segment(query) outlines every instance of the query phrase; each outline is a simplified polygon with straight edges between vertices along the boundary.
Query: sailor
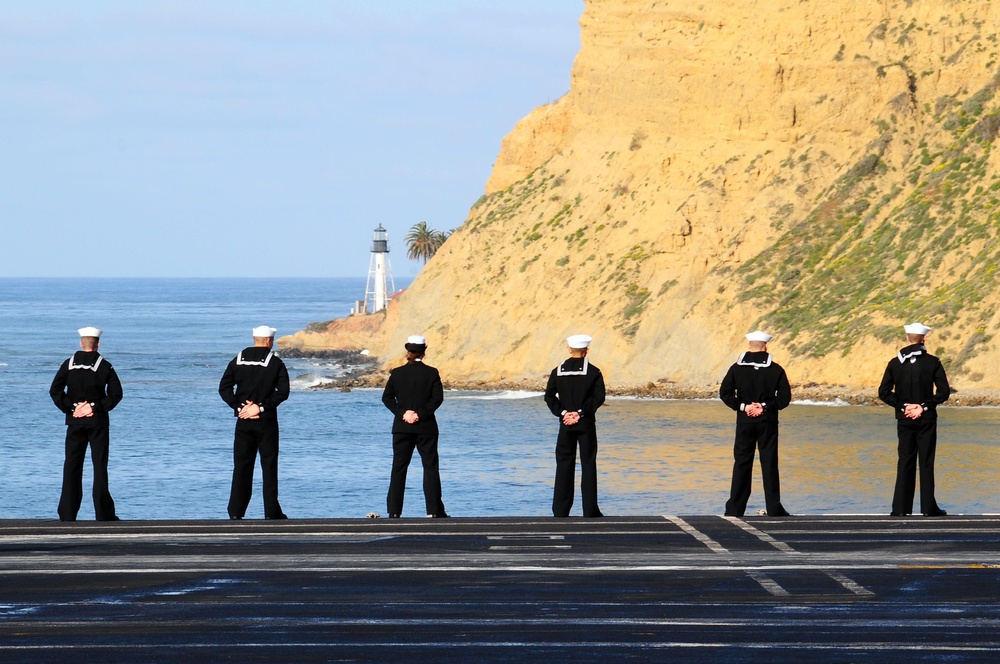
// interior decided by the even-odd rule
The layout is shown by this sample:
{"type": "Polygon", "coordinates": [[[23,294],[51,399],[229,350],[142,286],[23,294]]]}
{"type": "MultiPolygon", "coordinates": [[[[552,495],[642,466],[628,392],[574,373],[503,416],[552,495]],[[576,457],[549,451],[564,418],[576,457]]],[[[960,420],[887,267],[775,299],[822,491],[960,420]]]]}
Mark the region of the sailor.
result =
{"type": "Polygon", "coordinates": [[[67,427],[62,488],[58,509],[60,521],[76,521],[82,498],[82,476],[87,447],[89,442],[94,470],[93,495],[96,520],[101,521],[119,521],[108,483],[109,438],[109,413],[122,400],[123,394],[121,383],[113,367],[98,351],[102,330],[94,327],[85,327],[78,330],[81,350],[62,363],[51,385],[49,393],[56,406],[64,412],[67,427]]]}
{"type": "Polygon", "coordinates": [[[584,517],[603,517],[598,502],[596,457],[598,449],[595,414],[605,401],[606,394],[603,376],[600,370],[587,359],[592,337],[578,333],[567,338],[569,358],[553,369],[550,374],[544,396],[545,402],[550,410],[561,421],[555,449],[556,469],[554,484],[552,509],[554,517],[568,517],[574,501],[574,481],[577,449],[579,445],[581,472],[581,489],[584,517]]]}
{"type": "Polygon", "coordinates": [[[926,516],[943,516],[947,512],[938,506],[935,497],[934,464],[936,448],[937,406],[949,399],[950,389],[944,369],[939,359],[926,351],[924,341],[931,328],[921,323],[903,325],[908,344],[887,365],[878,392],[879,398],[894,409],[897,425],[898,449],[897,473],[893,498],[891,516],[903,516],[912,514],[917,464],[919,458],[921,512],[926,516]]]}
{"type": "Polygon", "coordinates": [[[721,384],[719,394],[722,401],[737,413],[734,448],[734,462],[730,497],[725,506],[725,516],[743,517],[751,492],[752,470],[756,447],[759,452],[767,516],[781,517],[790,515],[781,504],[778,458],[779,423],[778,412],[789,405],[791,398],[790,386],[783,368],[773,360],[766,344],[773,338],[765,332],[756,331],[746,335],[749,347],[730,368],[721,384]]]}
{"type": "Polygon", "coordinates": [[[392,430],[393,457],[389,487],[386,500],[388,517],[399,518],[402,513],[407,472],[414,449],[419,453],[423,467],[423,488],[427,517],[441,518],[448,517],[441,496],[438,447],[439,432],[435,412],[443,402],[443,387],[438,370],[424,363],[427,344],[425,336],[410,335],[404,345],[407,363],[392,370],[382,395],[382,402],[394,415],[392,430]]]}
{"type": "Polygon", "coordinates": [[[259,326],[252,329],[254,345],[243,350],[229,363],[219,384],[219,392],[223,400],[231,407],[236,418],[234,441],[234,467],[228,511],[230,519],[238,520],[244,517],[251,497],[254,467],[258,450],[262,469],[264,512],[266,519],[287,519],[278,502],[278,474],[279,432],[277,407],[289,397],[289,376],[285,365],[272,349],[276,329],[266,326],[259,326]]]}

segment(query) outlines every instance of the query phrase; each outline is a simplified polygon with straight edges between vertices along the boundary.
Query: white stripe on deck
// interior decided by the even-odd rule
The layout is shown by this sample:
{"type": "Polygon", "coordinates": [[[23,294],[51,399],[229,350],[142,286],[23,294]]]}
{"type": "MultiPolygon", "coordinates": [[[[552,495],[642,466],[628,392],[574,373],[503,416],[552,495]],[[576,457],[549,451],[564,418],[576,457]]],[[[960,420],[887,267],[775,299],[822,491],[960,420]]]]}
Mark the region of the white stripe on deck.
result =
{"type": "Polygon", "coordinates": [[[837,571],[826,571],[825,573],[831,578],[841,584],[846,589],[860,596],[875,596],[876,593],[866,588],[855,582],[843,574],[837,571]]]}
{"type": "Polygon", "coordinates": [[[562,535],[489,535],[486,540],[506,542],[502,544],[496,544],[489,547],[490,551],[524,551],[569,550],[573,546],[569,544],[549,544],[544,542],[560,541],[566,538],[562,535]]]}
{"type": "Polygon", "coordinates": [[[138,541],[178,543],[212,541],[241,542],[249,538],[264,540],[277,540],[314,541],[333,540],[346,543],[365,542],[400,537],[426,537],[430,536],[470,538],[479,537],[513,539],[564,539],[566,535],[585,535],[620,536],[658,534],[663,534],[645,529],[568,530],[558,527],[559,535],[541,534],[534,532],[512,532],[497,536],[496,531],[466,530],[422,529],[373,530],[367,533],[363,530],[339,531],[278,531],[270,532],[220,529],[208,532],[166,531],[158,532],[108,532],[92,533],[84,531],[39,534],[13,533],[9,534],[0,532],[0,544],[62,542],[127,542],[138,541]]]}
{"type": "Polygon", "coordinates": [[[523,545],[493,545],[489,547],[489,550],[503,551],[537,551],[558,549],[559,550],[567,550],[573,547],[570,545],[558,545],[536,544],[525,544],[523,545]]]}
{"type": "MultiPolygon", "coordinates": [[[[289,574],[386,572],[418,573],[427,572],[529,572],[548,573],[571,572],[712,572],[743,571],[776,572],[827,571],[828,565],[802,564],[746,564],[732,563],[713,565],[689,564],[609,564],[587,565],[529,565],[521,564],[441,565],[428,566],[392,564],[384,565],[330,564],[326,565],[284,566],[272,560],[254,566],[241,559],[230,566],[217,565],[109,567],[95,568],[90,566],[57,568],[45,563],[38,563],[39,567],[24,567],[13,569],[0,567],[0,575],[39,575],[43,576],[64,575],[141,574],[247,574],[280,572],[289,574]]],[[[851,564],[851,570],[897,570],[901,567],[895,563],[851,564]]],[[[983,569],[983,566],[957,565],[939,565],[929,569],[983,569]]]]}
{"type": "MultiPolygon", "coordinates": [[[[664,516],[670,521],[687,533],[702,543],[712,551],[721,554],[730,554],[729,550],[708,536],[692,526],[681,518],[677,516],[664,516]]],[[[749,576],[771,594],[775,596],[789,596],[790,594],[776,582],[765,574],[759,571],[748,572],[749,576]]]]}
{"type": "Polygon", "coordinates": [[[730,516],[724,516],[723,518],[747,532],[753,535],[762,541],[785,553],[794,554],[800,553],[785,543],[777,540],[768,534],[761,531],[739,518],[730,516]]]}
{"type": "Polygon", "coordinates": [[[773,596],[782,597],[788,597],[792,595],[772,579],[763,573],[754,571],[747,571],[748,576],[759,584],[773,596]]]}
{"type": "Polygon", "coordinates": [[[665,516],[663,517],[678,526],[681,530],[690,535],[703,544],[715,553],[726,554],[730,553],[726,548],[689,524],[681,518],[677,516],[665,516]]]}
{"type": "Polygon", "coordinates": [[[813,643],[797,641],[768,642],[724,641],[701,642],[669,641],[510,641],[343,641],[334,639],[292,642],[194,643],[173,644],[160,642],[100,644],[6,645],[0,646],[0,651],[60,651],[75,650],[104,651],[154,650],[169,651],[226,649],[231,651],[251,649],[270,650],[306,648],[310,649],[335,647],[366,649],[376,648],[423,649],[503,648],[560,649],[617,649],[621,650],[707,649],[794,650],[848,652],[892,652],[897,651],[942,652],[1000,652],[1000,643],[994,641],[974,644],[912,643],[813,643]]]}
{"type": "MultiPolygon", "coordinates": [[[[981,618],[969,620],[960,617],[918,618],[822,618],[766,616],[756,614],[752,617],[677,618],[588,617],[573,615],[572,627],[619,627],[634,628],[669,627],[673,628],[720,627],[765,629],[774,627],[809,629],[821,634],[836,629],[855,630],[876,628],[898,630],[916,630],[923,633],[956,629],[956,620],[968,631],[988,630],[994,632],[999,627],[997,618],[981,618]]],[[[284,615],[276,619],[283,629],[302,627],[350,628],[359,627],[387,627],[393,632],[405,628],[417,628],[421,631],[443,627],[466,629],[481,627],[563,627],[567,625],[565,616],[542,617],[408,618],[396,616],[382,618],[372,617],[348,617],[292,616],[284,615]]],[[[149,620],[137,618],[112,620],[121,633],[134,634],[138,632],[124,629],[155,625],[164,633],[176,627],[187,627],[202,621],[191,611],[184,611],[185,618],[149,620]]],[[[479,612],[485,607],[553,607],[546,602],[518,603],[497,602],[475,603],[418,602],[417,607],[454,608],[473,606],[479,612]]],[[[85,621],[73,619],[63,620],[42,620],[31,618],[12,621],[19,628],[30,625],[82,625],[85,621]]],[[[261,618],[258,613],[242,614],[244,618],[226,618],[229,623],[257,623],[261,618]]],[[[200,610],[217,608],[218,604],[183,600],[183,606],[200,610]]],[[[281,602],[282,606],[324,607],[338,603],[281,602]]],[[[560,608],[569,608],[576,612],[596,605],[588,602],[560,604],[560,608]]],[[[120,606],[145,603],[143,597],[131,602],[124,601],[115,604],[120,606]]],[[[269,604],[266,599],[242,605],[256,607],[269,604]]],[[[752,605],[744,604],[740,606],[741,612],[754,613],[752,605]]],[[[73,606],[97,605],[103,602],[77,602],[73,606]]]]}
{"type": "MultiPolygon", "coordinates": [[[[804,555],[786,543],[778,540],[737,517],[725,516],[723,518],[766,543],[787,554],[804,555]]],[[[865,588],[840,572],[836,571],[823,570],[825,574],[838,583],[847,590],[859,596],[875,596],[874,592],[865,588]]]]}

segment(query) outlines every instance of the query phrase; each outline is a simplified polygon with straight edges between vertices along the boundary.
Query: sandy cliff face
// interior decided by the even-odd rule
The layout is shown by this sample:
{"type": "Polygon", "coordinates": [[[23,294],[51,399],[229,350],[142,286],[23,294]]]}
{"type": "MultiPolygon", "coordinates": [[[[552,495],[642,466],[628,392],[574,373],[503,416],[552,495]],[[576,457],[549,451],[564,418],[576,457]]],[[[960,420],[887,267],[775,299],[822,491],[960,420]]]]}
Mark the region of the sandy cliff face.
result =
{"type": "MultiPolygon", "coordinates": [[[[944,358],[958,388],[1000,388],[997,293],[1000,175],[991,148],[1000,129],[997,90],[1000,85],[1000,7],[980,0],[765,0],[667,1],[589,0],[580,22],[582,43],[567,96],[530,114],[505,138],[484,197],[364,343],[391,364],[409,333],[426,333],[435,365],[453,379],[491,381],[541,378],[564,354],[564,336],[582,331],[595,336],[592,357],[613,385],[669,384],[707,386],[716,383],[744,344],[742,334],[758,326],[775,334],[771,349],[796,382],[873,387],[900,340],[902,323],[919,319],[936,328],[927,345],[944,358]]],[[[357,347],[345,329],[361,323],[336,324],[328,333],[298,334],[283,344],[357,347]]]]}

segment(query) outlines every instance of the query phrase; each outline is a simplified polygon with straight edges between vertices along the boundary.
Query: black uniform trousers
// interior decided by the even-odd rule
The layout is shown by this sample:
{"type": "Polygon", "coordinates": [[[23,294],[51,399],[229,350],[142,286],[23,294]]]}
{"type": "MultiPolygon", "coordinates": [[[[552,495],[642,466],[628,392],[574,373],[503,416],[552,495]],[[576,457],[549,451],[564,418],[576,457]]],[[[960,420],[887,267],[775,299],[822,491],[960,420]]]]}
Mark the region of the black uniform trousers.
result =
{"type": "Polygon", "coordinates": [[[388,514],[402,514],[408,467],[415,448],[420,455],[423,467],[423,488],[427,515],[442,516],[446,513],[441,497],[442,492],[439,468],[438,443],[439,433],[393,433],[393,458],[389,488],[386,501],[388,514]]]}
{"type": "Polygon", "coordinates": [[[559,431],[555,448],[556,470],[554,485],[552,510],[555,517],[568,517],[574,501],[574,484],[577,450],[579,445],[581,472],[581,489],[584,517],[597,517],[602,515],[598,505],[597,486],[597,467],[596,460],[598,448],[596,427],[589,427],[581,429],[572,429],[563,425],[559,431]]]}
{"type": "Polygon", "coordinates": [[[234,467],[231,492],[228,508],[229,516],[243,518],[251,499],[253,480],[254,465],[259,451],[262,474],[264,513],[266,518],[276,518],[283,514],[278,499],[278,475],[279,429],[277,419],[261,419],[259,420],[239,420],[236,425],[234,440],[234,467]]]}
{"type": "Polygon", "coordinates": [[[114,520],[116,516],[114,501],[109,491],[108,469],[109,451],[109,428],[108,424],[86,425],[68,425],[66,436],[62,488],[58,509],[59,518],[64,521],[75,521],[81,505],[83,492],[82,477],[87,448],[89,443],[94,471],[93,488],[93,497],[96,519],[100,521],[114,520]]]}
{"type": "Polygon", "coordinates": [[[891,512],[898,514],[912,514],[915,489],[917,461],[919,457],[921,513],[925,514],[939,512],[935,498],[934,464],[936,448],[936,419],[916,420],[897,420],[898,452],[897,474],[891,512]]]}
{"type": "Polygon", "coordinates": [[[780,500],[780,485],[778,465],[778,423],[766,421],[737,423],[734,447],[734,461],[730,499],[726,502],[725,514],[735,516],[743,516],[751,493],[753,463],[756,449],[759,453],[766,508],[768,514],[780,514],[785,511],[780,500]]]}

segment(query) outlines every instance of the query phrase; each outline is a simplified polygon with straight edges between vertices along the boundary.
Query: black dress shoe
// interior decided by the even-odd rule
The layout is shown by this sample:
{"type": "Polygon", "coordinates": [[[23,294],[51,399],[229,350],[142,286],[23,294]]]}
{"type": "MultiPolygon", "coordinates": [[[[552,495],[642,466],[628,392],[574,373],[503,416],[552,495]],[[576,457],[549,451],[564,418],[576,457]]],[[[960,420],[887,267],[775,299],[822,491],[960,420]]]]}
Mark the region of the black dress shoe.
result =
{"type": "Polygon", "coordinates": [[[901,517],[910,516],[910,513],[891,512],[889,516],[894,517],[901,517]]]}
{"type": "Polygon", "coordinates": [[[601,512],[596,512],[598,513],[590,514],[585,514],[584,517],[587,518],[601,518],[605,515],[601,512]]]}
{"type": "Polygon", "coordinates": [[[400,514],[396,513],[389,513],[388,516],[388,518],[400,518],[400,514]]]}
{"type": "Polygon", "coordinates": [[[243,518],[242,516],[232,515],[230,515],[229,518],[231,520],[242,520],[243,518]]]}
{"type": "Polygon", "coordinates": [[[116,516],[112,516],[112,517],[101,519],[97,519],[97,521],[105,521],[109,522],[120,521],[120,517],[116,516]]]}
{"type": "Polygon", "coordinates": [[[443,512],[441,513],[436,514],[432,514],[426,515],[430,518],[450,518],[448,514],[443,512]]]}
{"type": "Polygon", "coordinates": [[[740,518],[743,517],[743,514],[739,514],[727,512],[725,512],[723,516],[740,518]]]}
{"type": "Polygon", "coordinates": [[[946,511],[942,509],[937,509],[937,510],[925,513],[924,512],[924,516],[934,517],[947,515],[946,511]]]}
{"type": "Polygon", "coordinates": [[[279,513],[273,516],[266,516],[265,519],[268,520],[287,520],[288,518],[289,517],[285,514],[283,513],[279,513]]]}
{"type": "Polygon", "coordinates": [[[770,511],[766,512],[766,516],[771,517],[787,517],[792,515],[783,508],[779,511],[771,512],[770,511]]]}

